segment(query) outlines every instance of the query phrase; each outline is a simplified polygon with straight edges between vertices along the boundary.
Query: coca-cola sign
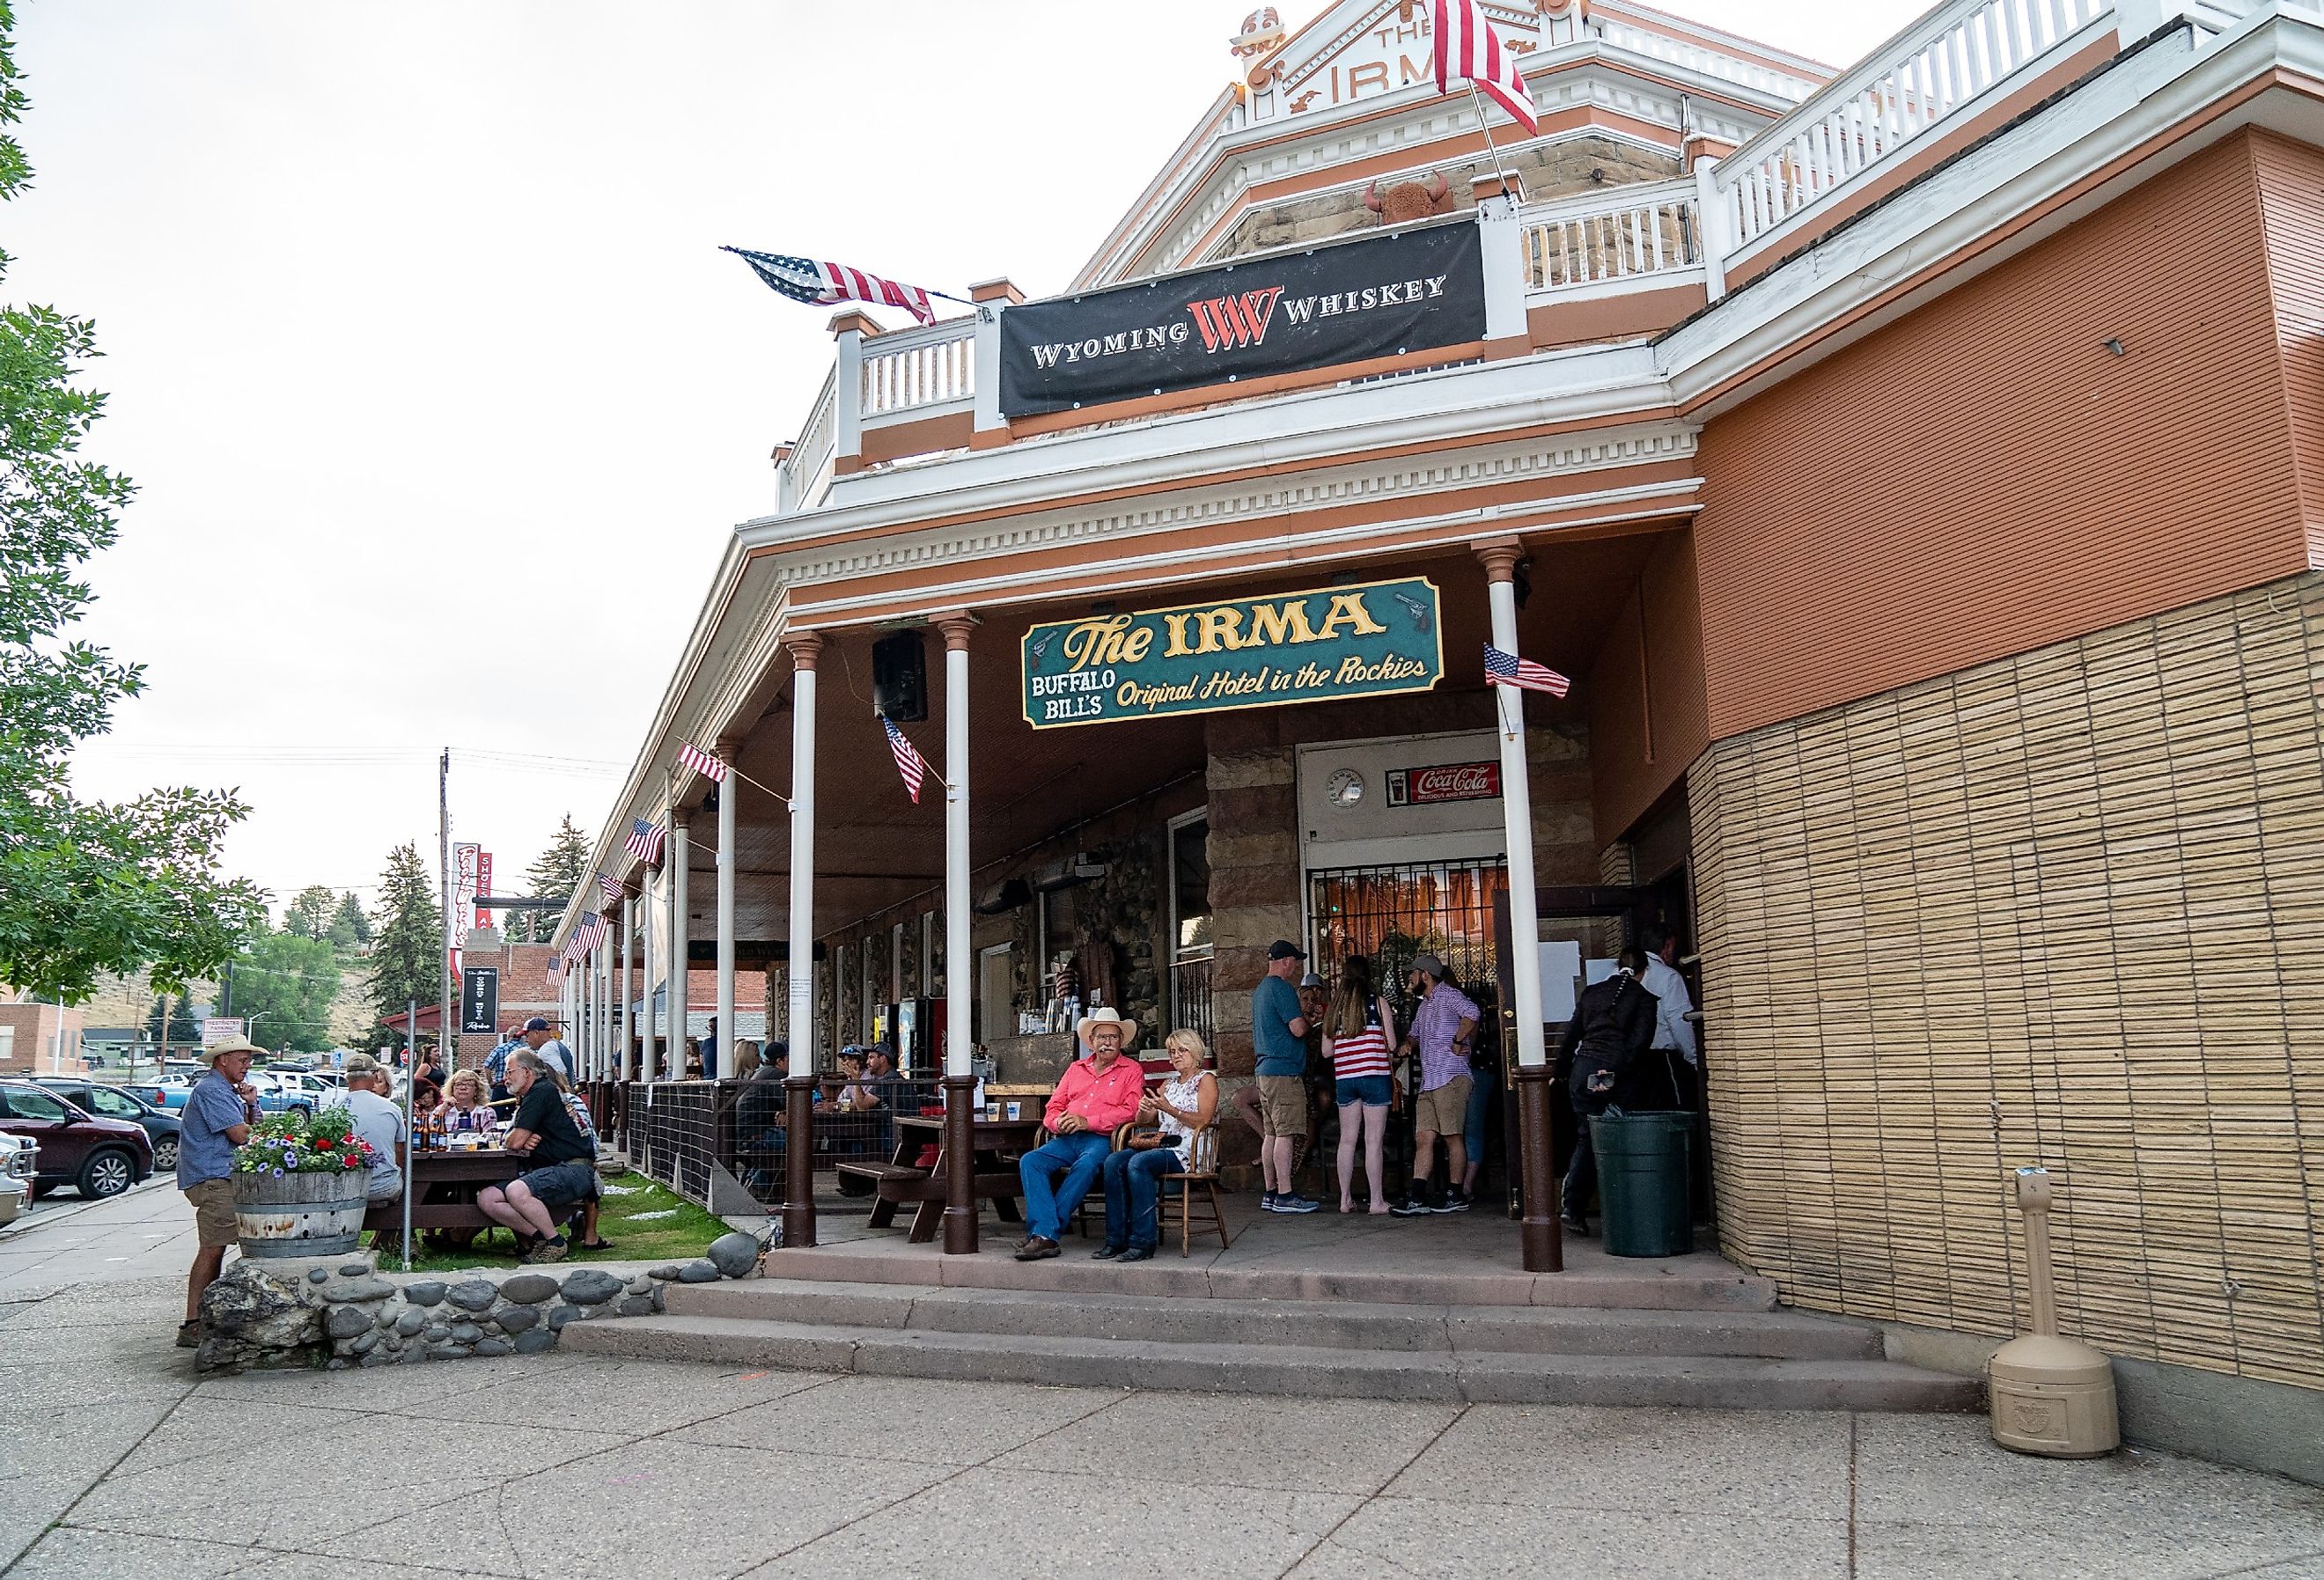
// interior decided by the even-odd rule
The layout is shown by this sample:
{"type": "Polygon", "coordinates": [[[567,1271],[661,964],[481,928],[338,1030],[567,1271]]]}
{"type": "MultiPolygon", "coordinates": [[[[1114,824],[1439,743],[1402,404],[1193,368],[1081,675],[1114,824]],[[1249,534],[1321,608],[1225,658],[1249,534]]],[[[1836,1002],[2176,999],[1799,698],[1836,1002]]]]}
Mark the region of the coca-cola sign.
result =
{"type": "Polygon", "coordinates": [[[1499,764],[1492,760],[1396,769],[1386,773],[1386,799],[1390,806],[1416,806],[1499,798],[1501,794],[1499,764]]]}

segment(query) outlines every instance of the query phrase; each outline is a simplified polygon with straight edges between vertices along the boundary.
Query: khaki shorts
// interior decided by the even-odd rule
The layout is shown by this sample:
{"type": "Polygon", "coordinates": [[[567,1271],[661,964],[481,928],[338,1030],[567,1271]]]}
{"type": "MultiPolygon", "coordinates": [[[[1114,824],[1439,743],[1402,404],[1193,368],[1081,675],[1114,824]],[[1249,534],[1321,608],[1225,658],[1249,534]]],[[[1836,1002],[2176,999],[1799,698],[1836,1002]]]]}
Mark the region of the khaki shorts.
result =
{"type": "Polygon", "coordinates": [[[1473,1082],[1472,1076],[1462,1075],[1434,1089],[1417,1094],[1415,1105],[1415,1131],[1460,1138],[1464,1134],[1467,1105],[1473,1082]]]}
{"type": "Polygon", "coordinates": [[[206,1250],[235,1244],[238,1239],[234,1183],[229,1178],[201,1181],[183,1192],[195,1209],[198,1247],[206,1250]]]}
{"type": "Polygon", "coordinates": [[[1265,1134],[1269,1137],[1305,1137],[1308,1132],[1308,1102],[1306,1084],[1300,1076],[1256,1076],[1265,1134]]]}

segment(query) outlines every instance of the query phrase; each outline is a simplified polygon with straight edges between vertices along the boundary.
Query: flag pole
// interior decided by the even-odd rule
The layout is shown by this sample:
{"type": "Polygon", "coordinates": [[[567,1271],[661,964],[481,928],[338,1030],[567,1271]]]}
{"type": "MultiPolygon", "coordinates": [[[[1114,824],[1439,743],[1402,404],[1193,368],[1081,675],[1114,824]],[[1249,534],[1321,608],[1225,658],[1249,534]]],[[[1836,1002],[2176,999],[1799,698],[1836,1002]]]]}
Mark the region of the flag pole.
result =
{"type": "Polygon", "coordinates": [[[1506,173],[1500,155],[1490,134],[1488,110],[1478,91],[1474,79],[1464,77],[1470,96],[1477,109],[1480,118],[1480,130],[1493,161],[1494,173],[1497,180],[1506,173]]]}
{"type": "MultiPolygon", "coordinates": [[[[920,756],[924,773],[949,791],[952,788],[947,781],[936,772],[933,766],[914,746],[915,754],[920,756]]],[[[874,719],[885,722],[885,716],[875,707],[873,712],[874,719]]],[[[908,737],[903,737],[908,745],[908,737]]],[[[902,735],[899,729],[897,734],[902,735]]]]}

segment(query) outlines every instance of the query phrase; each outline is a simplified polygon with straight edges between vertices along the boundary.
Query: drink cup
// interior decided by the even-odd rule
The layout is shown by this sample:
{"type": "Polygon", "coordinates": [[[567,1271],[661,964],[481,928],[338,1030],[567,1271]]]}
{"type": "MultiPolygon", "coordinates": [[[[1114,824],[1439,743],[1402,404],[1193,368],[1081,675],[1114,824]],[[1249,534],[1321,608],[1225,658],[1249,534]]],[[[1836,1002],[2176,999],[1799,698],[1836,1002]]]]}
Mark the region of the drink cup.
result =
{"type": "Polygon", "coordinates": [[[1010,1121],[1019,1121],[1022,1116],[1022,1105],[1019,1100],[1009,1100],[1005,1105],[1006,1118],[1010,1121]]]}

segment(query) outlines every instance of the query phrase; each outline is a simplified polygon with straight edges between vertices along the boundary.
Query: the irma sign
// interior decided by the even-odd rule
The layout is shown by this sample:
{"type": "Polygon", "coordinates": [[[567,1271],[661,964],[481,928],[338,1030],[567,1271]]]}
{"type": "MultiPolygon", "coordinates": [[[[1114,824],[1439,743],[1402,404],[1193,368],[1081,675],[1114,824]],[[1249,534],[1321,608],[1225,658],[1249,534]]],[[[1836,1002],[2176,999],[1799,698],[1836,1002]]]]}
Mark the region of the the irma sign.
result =
{"type": "Polygon", "coordinates": [[[1038,728],[1430,689],[1443,674],[1436,587],[1426,578],[1406,579],[1035,625],[1022,640],[1023,716],[1038,728]]]}

